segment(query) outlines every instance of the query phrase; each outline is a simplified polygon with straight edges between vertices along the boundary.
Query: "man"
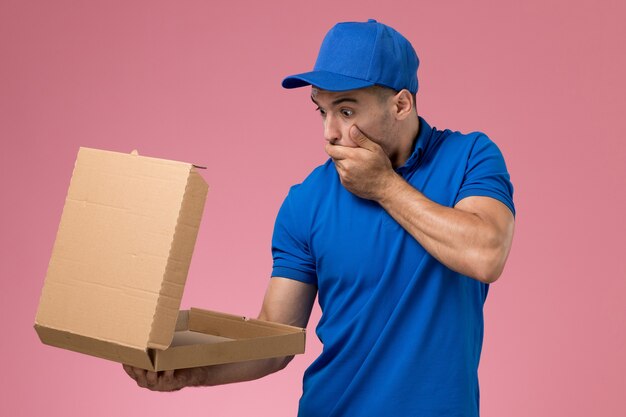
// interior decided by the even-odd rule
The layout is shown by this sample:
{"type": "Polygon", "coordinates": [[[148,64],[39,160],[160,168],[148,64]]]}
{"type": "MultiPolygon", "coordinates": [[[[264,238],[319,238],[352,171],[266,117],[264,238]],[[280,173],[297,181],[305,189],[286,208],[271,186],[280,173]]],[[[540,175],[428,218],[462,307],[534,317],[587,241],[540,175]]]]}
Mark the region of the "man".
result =
{"type": "MultiPolygon", "coordinates": [[[[312,85],[311,96],[322,117],[329,161],[313,171],[305,181],[291,189],[277,216],[273,240],[274,268],[259,318],[305,327],[317,293],[323,313],[316,331],[325,349],[305,373],[299,416],[479,416],[479,396],[477,372],[483,336],[483,306],[490,284],[500,276],[511,246],[514,224],[513,191],[501,152],[483,133],[464,134],[432,128],[415,112],[418,58],[409,42],[394,29],[370,19],[367,23],[339,23],[324,38],[314,71],[285,78],[283,85],[286,89],[312,85]]],[[[193,385],[212,385],[254,379],[284,368],[291,357],[154,374],[125,366],[126,371],[142,386],[157,390],[172,390],[193,385]]]]}

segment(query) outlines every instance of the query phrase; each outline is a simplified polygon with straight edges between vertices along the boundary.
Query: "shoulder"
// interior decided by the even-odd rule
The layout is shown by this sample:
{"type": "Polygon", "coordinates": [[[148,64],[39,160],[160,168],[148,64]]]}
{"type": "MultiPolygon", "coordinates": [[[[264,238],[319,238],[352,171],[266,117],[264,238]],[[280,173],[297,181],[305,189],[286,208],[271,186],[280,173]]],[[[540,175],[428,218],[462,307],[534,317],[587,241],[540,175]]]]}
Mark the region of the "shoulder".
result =
{"type": "Polygon", "coordinates": [[[451,136],[450,142],[459,142],[451,145],[460,148],[458,164],[464,166],[464,176],[461,188],[456,198],[455,204],[464,198],[475,196],[490,197],[498,200],[507,206],[514,215],[515,209],[513,198],[514,190],[504,157],[497,144],[493,141],[483,132],[475,132],[464,134],[455,131],[451,136]]]}
{"type": "MultiPolygon", "coordinates": [[[[324,200],[325,191],[332,186],[333,171],[336,171],[331,161],[326,163],[314,169],[302,182],[291,187],[280,208],[275,221],[273,240],[274,256],[289,256],[284,253],[296,253],[300,252],[309,254],[309,243],[313,221],[316,213],[324,200]]],[[[302,258],[308,257],[302,254],[302,258]]]]}
{"type": "Polygon", "coordinates": [[[476,146],[483,147],[489,147],[493,146],[496,147],[495,143],[483,132],[479,131],[468,132],[468,133],[446,129],[442,131],[435,130],[435,142],[438,143],[445,144],[447,148],[461,149],[470,150],[476,146]]]}
{"type": "Polygon", "coordinates": [[[503,159],[502,153],[496,144],[488,135],[481,131],[477,131],[466,133],[458,131],[453,131],[449,129],[443,130],[438,130],[434,127],[432,138],[426,153],[428,159],[436,159],[439,164],[444,161],[457,164],[464,160],[471,165],[470,161],[477,158],[483,158],[487,155],[501,159],[503,159]]]}
{"type": "Polygon", "coordinates": [[[298,201],[302,200],[311,201],[311,199],[319,198],[327,194],[329,188],[332,188],[334,184],[338,182],[338,176],[331,159],[328,159],[325,163],[315,168],[301,183],[291,186],[287,198],[298,201]]]}

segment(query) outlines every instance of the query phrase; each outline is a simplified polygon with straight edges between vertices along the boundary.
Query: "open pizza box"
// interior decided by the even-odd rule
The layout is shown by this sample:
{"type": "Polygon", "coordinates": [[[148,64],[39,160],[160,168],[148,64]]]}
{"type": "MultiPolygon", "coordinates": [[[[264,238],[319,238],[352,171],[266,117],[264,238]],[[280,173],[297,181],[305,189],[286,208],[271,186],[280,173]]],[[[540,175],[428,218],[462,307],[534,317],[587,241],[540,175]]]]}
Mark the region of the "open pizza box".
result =
{"type": "Polygon", "coordinates": [[[81,148],[77,158],[50,261],[35,321],[35,328],[42,343],[156,371],[293,355],[305,352],[305,330],[297,327],[193,308],[188,311],[179,311],[183,291],[204,207],[208,186],[192,164],[107,151],[81,148]]]}

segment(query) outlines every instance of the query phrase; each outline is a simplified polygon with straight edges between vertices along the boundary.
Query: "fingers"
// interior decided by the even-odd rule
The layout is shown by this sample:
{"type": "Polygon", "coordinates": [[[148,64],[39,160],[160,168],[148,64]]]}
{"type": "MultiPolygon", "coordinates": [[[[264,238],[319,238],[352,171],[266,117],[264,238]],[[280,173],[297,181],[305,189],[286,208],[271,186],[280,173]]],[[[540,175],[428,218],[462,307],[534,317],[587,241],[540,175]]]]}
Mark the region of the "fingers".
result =
{"type": "Polygon", "coordinates": [[[182,388],[175,377],[175,370],[172,370],[156,372],[149,371],[127,365],[123,365],[124,371],[133,379],[134,379],[139,387],[146,388],[155,391],[176,391],[182,388]]]}
{"type": "Polygon", "coordinates": [[[351,140],[355,143],[360,147],[370,150],[374,150],[375,143],[368,138],[355,124],[350,127],[349,133],[351,140]]]}
{"type": "Polygon", "coordinates": [[[132,377],[136,380],[137,385],[143,388],[147,388],[148,386],[146,375],[147,371],[142,369],[133,367],[132,370],[134,376],[132,377]]]}
{"type": "Polygon", "coordinates": [[[124,370],[129,376],[130,377],[134,379],[134,375],[133,368],[129,365],[123,364],[123,368],[124,370]]]}
{"type": "Polygon", "coordinates": [[[162,378],[168,386],[169,385],[173,385],[175,381],[174,374],[175,371],[173,370],[168,370],[163,372],[162,378]]]}
{"type": "Polygon", "coordinates": [[[361,148],[375,153],[380,151],[380,146],[375,142],[368,138],[356,125],[352,125],[349,130],[350,139],[357,145],[357,148],[339,145],[329,142],[325,146],[325,151],[335,161],[346,159],[360,152],[358,148],[361,148]]]}
{"type": "Polygon", "coordinates": [[[350,149],[339,145],[335,145],[328,142],[325,146],[325,150],[328,155],[335,161],[339,160],[346,159],[350,149]]]}
{"type": "Polygon", "coordinates": [[[149,371],[145,371],[145,379],[147,387],[152,389],[158,386],[159,380],[158,374],[155,372],[149,371]]]}
{"type": "Polygon", "coordinates": [[[137,385],[143,388],[150,388],[150,385],[154,385],[156,382],[156,373],[147,371],[146,370],[128,365],[123,365],[124,370],[130,377],[136,381],[137,385]]]}

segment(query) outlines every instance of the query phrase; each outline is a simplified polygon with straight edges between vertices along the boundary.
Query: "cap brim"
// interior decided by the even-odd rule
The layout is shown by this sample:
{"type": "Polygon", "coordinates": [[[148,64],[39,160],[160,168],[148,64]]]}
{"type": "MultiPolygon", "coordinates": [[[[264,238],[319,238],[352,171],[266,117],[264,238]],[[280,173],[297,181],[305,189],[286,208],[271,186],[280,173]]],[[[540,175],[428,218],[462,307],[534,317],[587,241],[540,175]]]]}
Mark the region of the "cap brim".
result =
{"type": "Polygon", "coordinates": [[[374,83],[360,79],[358,79],[326,71],[314,71],[286,77],[282,82],[282,87],[289,89],[312,85],[327,91],[343,91],[352,90],[369,87],[375,85],[374,83]]]}

